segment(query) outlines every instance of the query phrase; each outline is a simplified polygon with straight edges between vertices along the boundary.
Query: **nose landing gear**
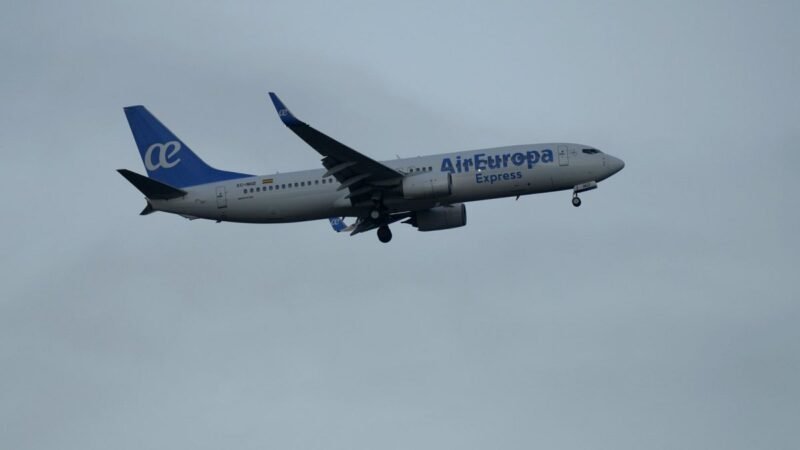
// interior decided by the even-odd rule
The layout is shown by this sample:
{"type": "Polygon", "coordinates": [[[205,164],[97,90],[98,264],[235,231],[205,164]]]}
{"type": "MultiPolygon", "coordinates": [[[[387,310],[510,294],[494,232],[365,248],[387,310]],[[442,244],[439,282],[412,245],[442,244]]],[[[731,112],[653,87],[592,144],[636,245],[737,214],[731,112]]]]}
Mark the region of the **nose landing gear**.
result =
{"type": "Polygon", "coordinates": [[[594,180],[589,182],[584,183],[574,186],[573,190],[572,205],[578,208],[581,204],[581,200],[578,196],[579,193],[589,191],[597,188],[597,184],[594,180]]]}
{"type": "Polygon", "coordinates": [[[391,241],[392,237],[392,233],[390,229],[387,225],[383,225],[378,228],[377,233],[378,239],[383,243],[387,243],[391,241]]]}

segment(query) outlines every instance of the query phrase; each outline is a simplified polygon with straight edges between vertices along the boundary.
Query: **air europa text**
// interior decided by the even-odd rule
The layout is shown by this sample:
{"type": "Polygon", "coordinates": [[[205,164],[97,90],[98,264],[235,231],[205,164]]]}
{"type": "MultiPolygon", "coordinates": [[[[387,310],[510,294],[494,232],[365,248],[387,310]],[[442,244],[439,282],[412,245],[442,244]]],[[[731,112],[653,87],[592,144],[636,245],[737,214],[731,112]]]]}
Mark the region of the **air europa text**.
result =
{"type": "Polygon", "coordinates": [[[532,169],[536,163],[549,163],[554,161],[553,151],[549,149],[545,149],[540,152],[535,150],[523,152],[488,155],[481,153],[477,153],[469,157],[456,156],[454,161],[447,157],[442,159],[441,172],[459,173],[474,171],[491,170],[507,168],[511,165],[516,166],[527,164],[528,169],[532,169]]]}

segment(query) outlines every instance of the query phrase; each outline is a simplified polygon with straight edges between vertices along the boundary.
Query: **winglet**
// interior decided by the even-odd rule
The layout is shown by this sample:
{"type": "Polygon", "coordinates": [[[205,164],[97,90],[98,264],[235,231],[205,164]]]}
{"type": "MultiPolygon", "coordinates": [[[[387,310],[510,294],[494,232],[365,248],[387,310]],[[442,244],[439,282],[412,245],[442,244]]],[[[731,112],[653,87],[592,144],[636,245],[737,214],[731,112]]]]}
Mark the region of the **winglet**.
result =
{"type": "Polygon", "coordinates": [[[283,103],[274,92],[269,92],[269,95],[273,103],[280,118],[285,125],[289,127],[299,125],[303,123],[294,116],[291,112],[283,103]]]}
{"type": "Polygon", "coordinates": [[[329,220],[334,231],[339,232],[346,232],[350,231],[354,228],[354,224],[349,226],[344,222],[344,217],[330,217],[329,220]]]}
{"type": "Polygon", "coordinates": [[[339,232],[343,231],[347,226],[343,220],[343,218],[337,217],[330,217],[329,220],[334,231],[339,232]]]}

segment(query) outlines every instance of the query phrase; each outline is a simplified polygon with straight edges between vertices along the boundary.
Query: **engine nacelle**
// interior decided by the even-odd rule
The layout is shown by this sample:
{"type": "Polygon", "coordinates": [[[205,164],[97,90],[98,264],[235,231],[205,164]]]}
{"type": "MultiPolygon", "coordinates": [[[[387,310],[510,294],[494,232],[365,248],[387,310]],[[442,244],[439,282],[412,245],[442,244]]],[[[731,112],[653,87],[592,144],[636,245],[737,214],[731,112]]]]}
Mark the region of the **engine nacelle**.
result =
{"type": "Polygon", "coordinates": [[[414,175],[407,176],[403,179],[402,186],[402,191],[404,199],[429,199],[446,197],[450,195],[452,190],[452,175],[448,172],[426,172],[414,175]]]}
{"type": "Polygon", "coordinates": [[[428,210],[420,211],[415,213],[415,224],[419,231],[432,231],[460,227],[466,225],[466,209],[465,205],[460,203],[447,206],[440,206],[432,208],[428,210]]]}

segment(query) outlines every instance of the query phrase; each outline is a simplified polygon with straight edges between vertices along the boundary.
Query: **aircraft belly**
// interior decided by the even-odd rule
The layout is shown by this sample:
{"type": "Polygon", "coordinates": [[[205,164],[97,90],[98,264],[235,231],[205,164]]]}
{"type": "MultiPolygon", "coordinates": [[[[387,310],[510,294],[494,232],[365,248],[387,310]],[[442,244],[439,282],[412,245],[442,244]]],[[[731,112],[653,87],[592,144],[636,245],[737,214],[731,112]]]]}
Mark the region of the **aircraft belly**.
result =
{"type": "Polygon", "coordinates": [[[553,176],[553,172],[557,170],[557,168],[551,167],[538,167],[524,173],[524,180],[526,193],[536,193],[554,191],[553,176]]]}
{"type": "MultiPolygon", "coordinates": [[[[565,187],[554,184],[554,179],[560,181],[566,173],[560,173],[559,168],[538,166],[530,170],[525,169],[510,172],[501,170],[486,170],[479,172],[462,173],[453,175],[453,195],[447,200],[453,202],[464,202],[538,193],[570,188],[572,183],[565,187]]],[[[571,183],[571,179],[566,181],[571,183]]]]}
{"type": "Polygon", "coordinates": [[[268,192],[270,193],[254,194],[239,198],[230,209],[226,212],[227,220],[234,221],[266,223],[275,223],[323,219],[342,214],[341,208],[334,207],[334,201],[344,193],[326,192],[282,193],[268,192]]]}
{"type": "Polygon", "coordinates": [[[155,210],[160,211],[198,218],[215,218],[217,213],[217,208],[215,203],[213,204],[200,195],[190,194],[183,198],[168,200],[159,200],[151,199],[149,200],[155,210]]]}

